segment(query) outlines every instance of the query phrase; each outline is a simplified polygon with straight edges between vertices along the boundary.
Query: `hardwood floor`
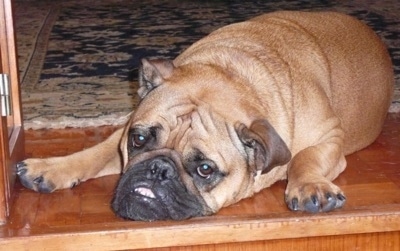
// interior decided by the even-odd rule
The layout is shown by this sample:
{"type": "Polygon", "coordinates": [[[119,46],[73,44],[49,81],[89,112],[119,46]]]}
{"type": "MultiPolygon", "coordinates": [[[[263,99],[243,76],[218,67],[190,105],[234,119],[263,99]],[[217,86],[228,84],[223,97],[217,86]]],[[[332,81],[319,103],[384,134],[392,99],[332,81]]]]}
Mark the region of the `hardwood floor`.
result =
{"type": "MultiPolygon", "coordinates": [[[[146,248],[153,247],[159,250],[323,250],[400,250],[400,114],[392,114],[387,119],[382,133],[375,143],[365,149],[347,157],[348,167],[342,175],[334,181],[346,192],[347,203],[343,209],[328,213],[314,215],[289,212],[282,198],[286,182],[280,182],[250,198],[222,210],[217,215],[178,222],[140,222],[126,221],[115,217],[109,207],[115,185],[118,179],[116,175],[87,181],[74,188],[55,192],[51,194],[41,194],[30,191],[17,184],[9,222],[0,228],[0,250],[45,250],[105,250],[146,248]]],[[[91,146],[105,139],[116,128],[110,127],[56,130],[26,131],[26,157],[62,156],[91,146]]]]}

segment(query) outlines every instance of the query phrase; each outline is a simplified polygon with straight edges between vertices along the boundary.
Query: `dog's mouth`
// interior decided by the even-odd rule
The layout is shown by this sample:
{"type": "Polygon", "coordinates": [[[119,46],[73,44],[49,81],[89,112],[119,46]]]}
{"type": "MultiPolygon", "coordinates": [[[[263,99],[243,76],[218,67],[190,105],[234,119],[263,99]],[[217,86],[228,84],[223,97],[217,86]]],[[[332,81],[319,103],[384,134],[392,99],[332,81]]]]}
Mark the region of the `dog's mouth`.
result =
{"type": "Polygon", "coordinates": [[[135,193],[147,198],[155,199],[156,197],[154,193],[151,189],[144,187],[138,187],[134,189],[134,191],[135,193]]]}

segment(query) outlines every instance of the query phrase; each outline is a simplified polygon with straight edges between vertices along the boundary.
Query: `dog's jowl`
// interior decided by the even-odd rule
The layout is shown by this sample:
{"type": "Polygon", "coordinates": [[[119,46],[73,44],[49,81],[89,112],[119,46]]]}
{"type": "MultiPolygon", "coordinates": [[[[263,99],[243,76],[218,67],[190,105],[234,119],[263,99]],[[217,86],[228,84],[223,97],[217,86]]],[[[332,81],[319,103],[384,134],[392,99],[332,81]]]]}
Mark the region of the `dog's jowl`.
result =
{"type": "Polygon", "coordinates": [[[342,14],[330,12],[276,12],[257,17],[248,21],[227,26],[217,30],[194,44],[172,61],[161,59],[143,59],[139,74],[139,105],[124,128],[117,131],[101,144],[69,156],[45,159],[28,159],[18,165],[18,175],[25,186],[39,192],[51,192],[57,189],[69,188],[85,180],[111,174],[122,173],[111,207],[121,217],[137,220],[183,219],[213,214],[219,210],[254,194],[279,180],[287,179],[287,189],[282,195],[291,211],[326,212],[343,206],[346,199],[344,192],[332,182],[346,167],[345,156],[365,147],[374,141],[380,132],[391,100],[394,80],[390,58],[384,45],[373,31],[358,20],[342,14]]]}

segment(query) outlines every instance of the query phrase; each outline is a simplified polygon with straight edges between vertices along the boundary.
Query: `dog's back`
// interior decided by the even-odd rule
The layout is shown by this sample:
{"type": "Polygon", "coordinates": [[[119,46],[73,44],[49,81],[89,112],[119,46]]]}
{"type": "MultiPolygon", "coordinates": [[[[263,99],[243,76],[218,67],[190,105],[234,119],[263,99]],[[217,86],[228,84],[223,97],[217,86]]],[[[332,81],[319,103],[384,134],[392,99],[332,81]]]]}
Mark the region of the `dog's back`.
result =
{"type": "MultiPolygon", "coordinates": [[[[286,87],[303,89],[294,93],[301,93],[308,89],[312,82],[319,84],[318,88],[322,88],[329,101],[334,112],[341,120],[342,126],[346,134],[344,148],[345,155],[356,151],[372,143],[380,133],[392,96],[394,84],[394,79],[391,61],[385,46],[376,34],[366,25],[354,18],[343,14],[332,12],[298,12],[282,11],[263,15],[244,22],[227,26],[213,32],[208,37],[197,42],[175,60],[175,64],[182,64],[197,60],[196,54],[201,54],[201,60],[217,60],[221,62],[221,57],[231,57],[218,55],[215,51],[222,52],[221,46],[229,47],[228,54],[236,49],[244,51],[252,55],[258,55],[259,59],[277,76],[282,77],[280,84],[285,86],[284,74],[289,74],[294,86],[286,87]],[[290,73],[279,72],[281,67],[276,67],[277,63],[276,58],[280,59],[291,68],[290,73]],[[209,54],[209,59],[205,58],[204,54],[209,54]]],[[[311,102],[315,107],[310,112],[318,108],[318,102],[311,102]]],[[[228,64],[236,59],[224,59],[228,64]]],[[[295,105],[296,97],[292,98],[295,105]]],[[[296,104],[292,109],[296,111],[296,104]]],[[[249,66],[244,69],[249,70],[249,66]]]]}

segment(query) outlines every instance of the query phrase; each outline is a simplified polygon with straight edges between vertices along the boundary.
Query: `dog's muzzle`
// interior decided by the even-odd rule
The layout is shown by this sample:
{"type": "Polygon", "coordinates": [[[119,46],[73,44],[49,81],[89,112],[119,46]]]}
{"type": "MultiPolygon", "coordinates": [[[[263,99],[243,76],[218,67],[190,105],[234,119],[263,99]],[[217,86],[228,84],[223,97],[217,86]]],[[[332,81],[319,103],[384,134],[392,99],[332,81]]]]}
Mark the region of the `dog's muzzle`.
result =
{"type": "Polygon", "coordinates": [[[197,216],[205,215],[207,210],[202,199],[195,195],[187,189],[181,180],[177,167],[176,159],[165,155],[157,155],[157,156],[132,164],[122,176],[118,184],[112,205],[114,212],[120,217],[133,220],[142,220],[147,221],[172,219],[173,220],[181,220],[197,216]]]}

